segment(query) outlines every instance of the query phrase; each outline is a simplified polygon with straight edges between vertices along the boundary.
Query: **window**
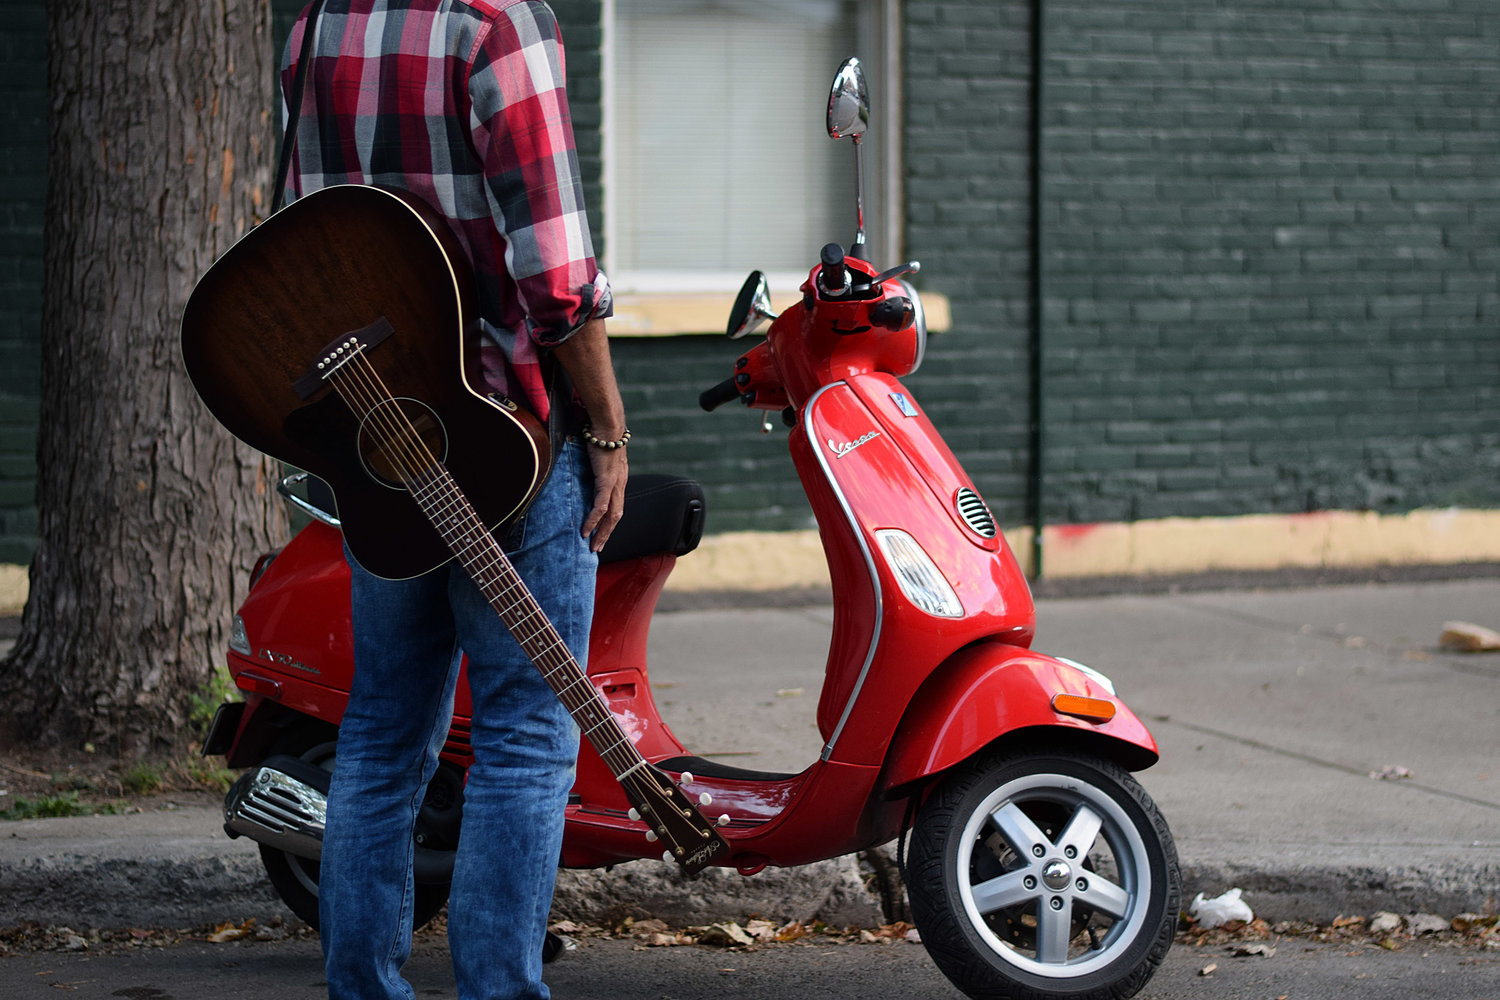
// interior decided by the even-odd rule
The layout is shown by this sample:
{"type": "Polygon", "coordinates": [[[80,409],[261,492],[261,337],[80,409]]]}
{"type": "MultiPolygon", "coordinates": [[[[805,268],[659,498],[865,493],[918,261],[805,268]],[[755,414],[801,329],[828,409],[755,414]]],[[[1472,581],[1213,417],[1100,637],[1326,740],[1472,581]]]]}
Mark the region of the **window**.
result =
{"type": "Polygon", "coordinates": [[[843,58],[857,54],[865,64],[874,110],[864,144],[866,230],[877,261],[896,259],[884,180],[896,173],[890,160],[898,144],[894,57],[886,53],[886,21],[894,21],[895,0],[606,0],[605,266],[618,293],[636,294],[732,293],[752,268],[771,273],[774,292],[794,294],[823,244],[834,240],[848,247],[856,231],[853,153],[849,139],[836,142],[825,133],[828,87],[843,58]]]}

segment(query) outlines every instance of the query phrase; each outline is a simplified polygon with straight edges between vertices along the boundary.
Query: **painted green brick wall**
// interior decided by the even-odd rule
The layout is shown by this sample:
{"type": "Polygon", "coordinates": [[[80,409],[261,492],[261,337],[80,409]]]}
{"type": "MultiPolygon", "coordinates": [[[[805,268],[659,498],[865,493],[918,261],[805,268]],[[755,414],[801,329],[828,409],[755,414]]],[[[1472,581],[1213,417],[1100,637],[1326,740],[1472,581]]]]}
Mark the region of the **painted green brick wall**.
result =
{"type": "Polygon", "coordinates": [[[1398,511],[1429,505],[1495,506],[1500,499],[1500,6],[1490,0],[1280,0],[1101,2],[1048,2],[1046,176],[1049,519],[1079,521],[1341,508],[1398,511]]]}
{"type": "MultiPolygon", "coordinates": [[[[1046,516],[1052,523],[1363,507],[1392,512],[1434,505],[1500,506],[1500,7],[1491,0],[1049,0],[1046,4],[1045,178],[1046,516]]],[[[1005,523],[1024,521],[1029,477],[1030,3],[1017,0],[907,0],[902,7],[907,252],[925,264],[920,286],[949,296],[955,321],[910,384],[1005,523]]],[[[24,561],[30,546],[45,128],[43,3],[4,0],[0,178],[0,560],[24,561]]],[[[634,469],[685,472],[703,480],[712,498],[710,530],[807,526],[810,517],[786,455],[784,429],[763,437],[748,412],[700,413],[696,393],[725,376],[741,345],[708,336],[615,342],[630,415],[634,469]]],[[[599,0],[554,0],[569,46],[570,85],[592,215],[602,224],[599,0]]],[[[298,4],[274,0],[281,30],[298,4]]]]}
{"type": "Polygon", "coordinates": [[[945,2],[910,2],[904,5],[906,251],[924,265],[918,286],[948,295],[953,313],[953,329],[931,339],[927,361],[908,382],[1003,524],[1024,521],[1028,494],[1030,397],[1029,302],[1031,219],[1030,194],[1030,4],[1016,1],[952,0],[945,2]]]}
{"type": "Polygon", "coordinates": [[[5,0],[0,5],[0,128],[0,562],[28,563],[35,538],[34,473],[39,366],[43,207],[45,197],[47,148],[46,109],[45,11],[42,3],[5,0]]]}

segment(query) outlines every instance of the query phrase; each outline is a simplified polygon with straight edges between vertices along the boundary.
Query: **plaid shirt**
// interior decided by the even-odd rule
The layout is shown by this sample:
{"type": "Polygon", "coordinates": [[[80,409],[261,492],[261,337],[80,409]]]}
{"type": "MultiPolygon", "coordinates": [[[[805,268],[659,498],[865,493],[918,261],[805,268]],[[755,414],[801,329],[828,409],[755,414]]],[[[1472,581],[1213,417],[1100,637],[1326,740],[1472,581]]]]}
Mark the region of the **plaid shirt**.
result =
{"type": "MultiPolygon", "coordinates": [[[[552,10],[541,0],[327,0],[319,20],[301,113],[288,198],[328,185],[354,183],[385,185],[415,193],[446,217],[467,252],[475,277],[482,330],[480,356],[487,388],[523,401],[543,420],[549,409],[541,369],[541,349],[558,346],[589,319],[611,314],[609,281],[596,266],[584,207],[566,93],[562,41],[552,10]]],[[[305,9],[292,30],[282,67],[283,92],[289,94],[307,20],[305,9]]]]}

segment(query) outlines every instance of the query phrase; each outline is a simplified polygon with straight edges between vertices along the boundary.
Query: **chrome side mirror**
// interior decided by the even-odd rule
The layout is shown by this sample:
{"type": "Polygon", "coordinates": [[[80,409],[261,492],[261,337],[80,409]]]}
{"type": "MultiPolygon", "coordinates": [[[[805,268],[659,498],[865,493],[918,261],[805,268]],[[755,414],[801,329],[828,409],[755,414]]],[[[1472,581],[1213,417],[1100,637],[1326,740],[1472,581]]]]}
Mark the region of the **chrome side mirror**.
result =
{"type": "Polygon", "coordinates": [[[763,272],[756,270],[749,275],[738,294],[730,315],[726,331],[728,338],[738,339],[752,332],[766,321],[773,321],[777,318],[771,307],[768,282],[763,272]]]}
{"type": "Polygon", "coordinates": [[[830,94],[827,115],[827,131],[833,139],[848,137],[858,140],[865,132],[869,122],[870,108],[867,84],[860,62],[857,58],[850,58],[841,65],[834,79],[830,94]]]}
{"type": "Polygon", "coordinates": [[[828,134],[835,139],[850,137],[854,142],[857,228],[856,236],[848,256],[863,260],[868,260],[865,231],[864,204],[864,187],[861,140],[869,123],[870,107],[868,88],[862,66],[857,58],[851,57],[844,62],[836,73],[830,93],[827,116],[828,134]]]}

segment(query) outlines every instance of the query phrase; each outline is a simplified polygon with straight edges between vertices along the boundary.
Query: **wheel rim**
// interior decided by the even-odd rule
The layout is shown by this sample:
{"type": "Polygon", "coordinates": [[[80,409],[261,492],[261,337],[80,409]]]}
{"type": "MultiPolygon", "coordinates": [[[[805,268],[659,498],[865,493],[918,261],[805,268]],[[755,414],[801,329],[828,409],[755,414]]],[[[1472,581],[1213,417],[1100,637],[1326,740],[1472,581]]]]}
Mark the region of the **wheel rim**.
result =
{"type": "Polygon", "coordinates": [[[969,816],[959,841],[952,875],[970,926],[1001,961],[1021,970],[1047,978],[1074,978],[1103,969],[1132,947],[1146,921],[1152,886],[1150,854],[1135,824],[1112,797],[1083,779],[1063,774],[1033,774],[1006,782],[987,795],[969,816]]]}

